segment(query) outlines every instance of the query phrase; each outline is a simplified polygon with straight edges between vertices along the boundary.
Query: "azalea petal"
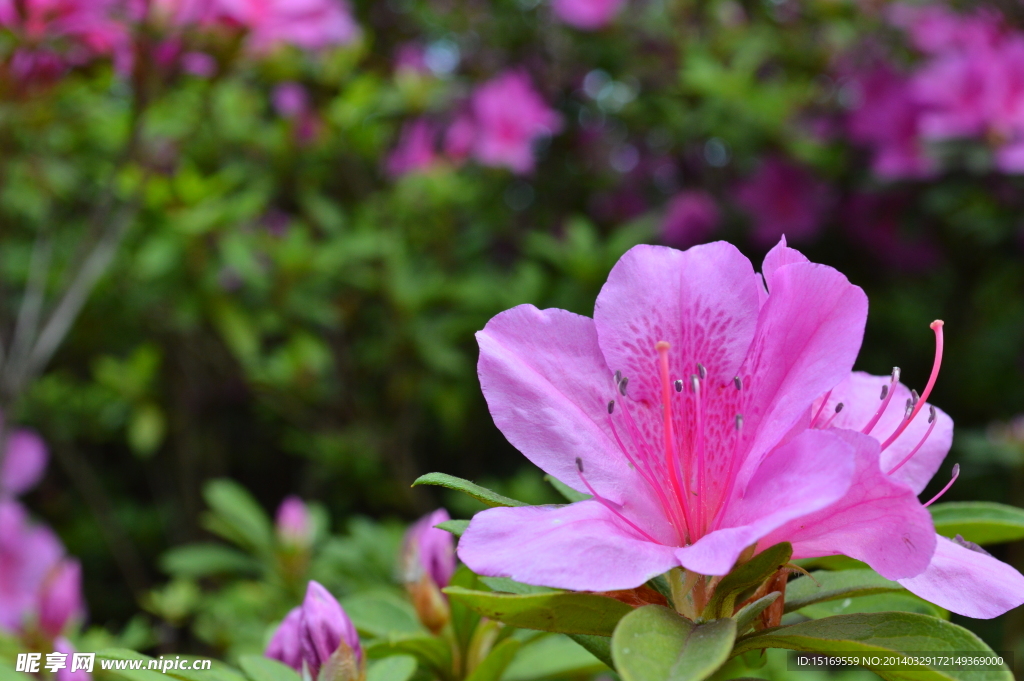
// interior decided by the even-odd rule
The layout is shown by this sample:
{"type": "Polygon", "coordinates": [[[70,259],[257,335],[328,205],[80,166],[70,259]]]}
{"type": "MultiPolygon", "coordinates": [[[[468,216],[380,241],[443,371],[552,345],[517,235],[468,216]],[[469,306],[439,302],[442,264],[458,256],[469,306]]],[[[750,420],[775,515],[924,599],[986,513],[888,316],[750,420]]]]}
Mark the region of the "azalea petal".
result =
{"type": "Polygon", "coordinates": [[[606,499],[629,508],[632,517],[646,518],[645,530],[654,533],[660,540],[671,541],[675,534],[648,487],[620,450],[611,431],[608,402],[617,396],[612,376],[599,349],[594,321],[560,309],[539,310],[531,305],[521,305],[495,316],[477,336],[480,347],[478,370],[482,388],[495,424],[512,444],[538,467],[576,490],[589,494],[578,473],[577,457],[584,467],[587,480],[606,499]]]}
{"type": "MultiPolygon", "coordinates": [[[[953,421],[947,414],[937,409],[934,427],[926,440],[922,441],[929,428],[929,409],[926,405],[906,429],[881,455],[881,468],[886,474],[896,466],[920,444],[918,452],[894,473],[893,477],[909,485],[919,495],[937,471],[951,447],[953,434],[953,421]]],[[[832,422],[834,427],[860,431],[867,425],[881,406],[881,389],[891,383],[891,376],[874,376],[861,372],[853,372],[847,379],[833,389],[828,402],[822,412],[824,416],[833,414],[836,405],[841,402],[845,406],[832,422]]],[[[886,409],[869,434],[880,442],[886,440],[904,420],[907,400],[911,398],[911,391],[901,383],[893,387],[893,395],[886,409]]]]}
{"type": "Polygon", "coordinates": [[[899,580],[900,584],[917,595],[950,611],[973,618],[988,619],[998,616],[1024,603],[1024,576],[1014,568],[987,554],[978,552],[957,544],[944,537],[939,537],[934,556],[924,572],[914,577],[899,580]]]}
{"type": "Polygon", "coordinates": [[[765,546],[784,540],[794,544],[794,559],[842,554],[865,562],[889,580],[916,576],[926,569],[935,549],[935,534],[931,516],[908,486],[885,475],[878,466],[879,444],[874,438],[853,431],[833,429],[832,432],[845,438],[855,448],[857,464],[852,486],[841,500],[824,509],[789,523],[775,531],[765,541],[765,546]]]}
{"type": "MultiPolygon", "coordinates": [[[[702,574],[713,575],[727,574],[744,549],[784,524],[825,508],[839,500],[851,486],[856,464],[854,447],[842,436],[826,431],[807,431],[775,450],[760,464],[744,495],[736,497],[722,515],[721,529],[704,536],[692,546],[676,549],[676,555],[684,567],[702,574]]],[[[762,549],[772,544],[761,543],[762,549]]]]}
{"type": "Polygon", "coordinates": [[[565,506],[539,506],[490,509],[477,514],[459,542],[458,557],[476,573],[487,576],[506,577],[529,584],[575,590],[604,591],[634,588],[678,565],[673,548],[646,541],[597,501],[584,501],[565,506]]]}
{"type": "Polygon", "coordinates": [[[753,339],[758,313],[756,278],[750,261],[729,243],[715,242],[680,251],[666,247],[642,245],[629,250],[613,268],[596,301],[594,319],[601,347],[609,367],[629,378],[629,394],[633,399],[661,405],[661,388],[656,343],[667,340],[671,347],[669,355],[670,376],[684,379],[697,372],[698,362],[706,367],[709,383],[726,383],[732,381],[753,339]]]}
{"type": "Polygon", "coordinates": [[[19,495],[35,486],[41,478],[46,468],[48,456],[45,443],[39,435],[32,430],[16,429],[7,436],[6,452],[0,467],[0,491],[15,495],[19,495]]]}
{"type": "Polygon", "coordinates": [[[740,478],[741,484],[749,479],[766,453],[780,441],[816,398],[848,376],[861,344],[867,313],[867,298],[860,288],[851,284],[844,275],[826,266],[799,262],[782,266],[774,271],[769,282],[770,296],[761,311],[756,337],[750,355],[740,372],[745,386],[743,410],[745,437],[753,440],[748,449],[752,454],[744,463],[740,478]]]}
{"type": "Polygon", "coordinates": [[[788,247],[784,234],[778,244],[771,249],[764,258],[761,271],[765,281],[770,291],[771,280],[776,270],[783,266],[794,263],[803,262],[805,263],[810,261],[799,251],[788,247]]]}

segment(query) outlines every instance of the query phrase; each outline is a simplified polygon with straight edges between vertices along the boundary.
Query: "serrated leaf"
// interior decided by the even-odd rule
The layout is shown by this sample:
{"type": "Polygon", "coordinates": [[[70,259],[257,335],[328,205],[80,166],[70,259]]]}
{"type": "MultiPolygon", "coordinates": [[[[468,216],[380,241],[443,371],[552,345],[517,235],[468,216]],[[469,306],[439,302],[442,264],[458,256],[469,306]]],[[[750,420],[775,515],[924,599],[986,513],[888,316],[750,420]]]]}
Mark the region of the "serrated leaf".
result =
{"type": "Polygon", "coordinates": [[[810,577],[803,576],[788,582],[786,589],[785,612],[792,612],[813,604],[838,599],[842,599],[875,594],[905,591],[903,587],[896,582],[887,579],[870,569],[852,569],[837,571],[814,571],[810,577]]]}
{"type": "Polygon", "coordinates": [[[457,587],[447,587],[444,591],[452,600],[464,603],[480,615],[517,627],[555,632],[609,636],[613,632],[618,621],[632,610],[629,606],[614,599],[593,594],[560,591],[545,593],[520,595],[475,591],[457,587]]]}
{"type": "Polygon", "coordinates": [[[442,473],[427,473],[417,479],[412,486],[425,485],[431,485],[440,486],[467,494],[490,507],[513,507],[528,506],[524,503],[504,496],[467,480],[442,473]]]}
{"type": "Polygon", "coordinates": [[[299,674],[292,668],[276,660],[259,655],[244,655],[239,658],[239,664],[244,674],[252,681],[300,681],[299,674]]]}
{"type": "Polygon", "coordinates": [[[407,655],[394,655],[375,662],[369,665],[367,671],[366,681],[408,681],[417,670],[417,662],[414,657],[407,655]]]}
{"type": "Polygon", "coordinates": [[[175,576],[195,579],[220,574],[259,574],[262,570],[262,564],[250,556],[222,544],[204,543],[186,545],[170,549],[159,558],[160,568],[165,572],[175,576]]]}
{"type": "Polygon", "coordinates": [[[959,534],[966,540],[979,544],[992,544],[1016,541],[1024,539],[1024,509],[992,502],[946,502],[929,507],[937,533],[951,538],[959,534]]]}
{"type": "MultiPolygon", "coordinates": [[[[733,654],[764,648],[783,648],[808,652],[851,653],[883,656],[895,653],[963,653],[988,657],[995,655],[988,646],[970,631],[941,619],[913,613],[886,612],[842,615],[775,628],[740,638],[733,654]]],[[[1009,669],[985,670],[975,667],[965,671],[923,668],[906,670],[870,666],[866,667],[884,679],[895,681],[1012,681],[1013,677],[1009,669]]]]}
{"type": "MultiPolygon", "coordinates": [[[[535,681],[548,678],[585,677],[607,670],[607,666],[575,641],[564,635],[546,634],[533,641],[523,645],[505,672],[502,681],[535,681]]],[[[596,637],[608,643],[611,639],[596,637]]]]}
{"type": "Polygon", "coordinates": [[[734,619],[737,621],[737,631],[741,633],[747,630],[752,624],[755,618],[782,595],[776,591],[748,604],[735,613],[734,619]]]}
{"type": "Polygon", "coordinates": [[[612,638],[612,653],[616,669],[624,681],[700,681],[709,677],[728,660],[736,635],[736,621],[730,618],[715,620],[701,624],[695,624],[665,607],[653,605],[637,609],[622,619],[612,638]]]}
{"type": "Polygon", "coordinates": [[[521,645],[520,641],[513,639],[506,639],[493,648],[475,670],[467,677],[465,681],[498,681],[515,656],[521,645]]]}
{"type": "Polygon", "coordinates": [[[792,555],[792,546],[787,542],[781,542],[762,551],[745,563],[735,568],[720,581],[711,600],[705,609],[705,618],[714,619],[731,616],[736,603],[748,599],[770,577],[789,561],[792,555]]]}
{"type": "Polygon", "coordinates": [[[436,528],[444,530],[450,533],[456,537],[461,537],[468,528],[470,521],[457,519],[455,520],[448,520],[435,525],[436,528]]]}

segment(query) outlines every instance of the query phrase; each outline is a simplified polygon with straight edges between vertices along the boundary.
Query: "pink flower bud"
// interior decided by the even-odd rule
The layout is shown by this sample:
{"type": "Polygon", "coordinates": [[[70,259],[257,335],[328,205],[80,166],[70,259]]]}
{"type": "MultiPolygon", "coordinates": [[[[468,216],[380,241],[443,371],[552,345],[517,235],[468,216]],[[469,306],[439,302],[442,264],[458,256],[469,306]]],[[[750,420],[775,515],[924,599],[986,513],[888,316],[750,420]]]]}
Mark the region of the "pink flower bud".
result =
{"type": "Polygon", "coordinates": [[[440,508],[419,520],[410,527],[406,534],[403,547],[403,580],[409,583],[418,581],[421,575],[427,574],[438,588],[443,588],[449,584],[456,567],[456,560],[453,539],[451,533],[435,528],[437,524],[451,519],[446,509],[440,508]]]}
{"type": "Polygon", "coordinates": [[[73,559],[64,559],[53,568],[43,584],[39,597],[38,614],[40,628],[52,638],[60,635],[69,621],[82,616],[84,612],[82,593],[82,584],[81,567],[78,561],[73,559]]]}
{"type": "Polygon", "coordinates": [[[298,547],[308,547],[312,542],[313,529],[311,516],[305,503],[296,496],[288,496],[279,506],[276,516],[276,529],[277,535],[282,544],[298,547]]]}
{"type": "Polygon", "coordinates": [[[300,635],[300,631],[302,616],[302,607],[295,607],[287,614],[278,627],[267,646],[265,656],[279,661],[298,671],[302,669],[302,649],[300,635]]]}
{"type": "Polygon", "coordinates": [[[343,647],[353,654],[357,665],[362,664],[362,651],[356,629],[336,599],[322,585],[315,581],[309,581],[306,596],[301,607],[302,613],[300,631],[302,654],[303,661],[308,668],[313,679],[317,679],[321,668],[335,652],[343,647]]]}
{"type": "Polygon", "coordinates": [[[47,465],[48,453],[45,443],[38,434],[31,430],[19,429],[7,433],[6,446],[0,470],[0,495],[18,495],[25,492],[35,486],[41,478],[47,465]]]}
{"type": "Polygon", "coordinates": [[[56,652],[62,653],[68,655],[66,667],[58,670],[55,675],[56,681],[91,681],[92,675],[87,671],[81,669],[71,672],[71,656],[77,651],[70,641],[63,637],[59,637],[54,640],[53,647],[56,652]]]}

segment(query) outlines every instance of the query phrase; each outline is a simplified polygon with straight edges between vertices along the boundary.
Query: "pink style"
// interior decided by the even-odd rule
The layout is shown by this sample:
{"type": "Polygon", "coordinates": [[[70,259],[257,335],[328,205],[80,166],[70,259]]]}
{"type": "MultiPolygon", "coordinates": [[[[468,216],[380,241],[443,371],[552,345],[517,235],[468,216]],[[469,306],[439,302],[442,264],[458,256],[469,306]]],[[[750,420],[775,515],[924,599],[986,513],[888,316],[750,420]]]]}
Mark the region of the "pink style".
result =
{"type": "Polygon", "coordinates": [[[546,472],[592,498],[565,506],[494,508],[476,515],[459,544],[458,555],[475,572],[551,587],[593,591],[629,589],[678,566],[700,575],[726,575],[741,555],[785,540],[793,544],[795,559],[842,554],[866,562],[879,573],[945,608],[974,617],[993,617],[1024,602],[1024,575],[972,547],[937,538],[928,510],[917,497],[951,446],[952,421],[926,401],[937,375],[942,351],[942,323],[933,324],[938,342],[934,372],[920,397],[891,377],[876,378],[852,372],[866,324],[867,296],[835,269],[810,262],[782,241],[766,256],[760,276],[735,247],[723,241],[682,250],[639,245],[621,257],[598,296],[593,319],[561,310],[520,306],[495,316],[477,336],[480,345],[479,376],[492,416],[509,441],[546,472]]]}

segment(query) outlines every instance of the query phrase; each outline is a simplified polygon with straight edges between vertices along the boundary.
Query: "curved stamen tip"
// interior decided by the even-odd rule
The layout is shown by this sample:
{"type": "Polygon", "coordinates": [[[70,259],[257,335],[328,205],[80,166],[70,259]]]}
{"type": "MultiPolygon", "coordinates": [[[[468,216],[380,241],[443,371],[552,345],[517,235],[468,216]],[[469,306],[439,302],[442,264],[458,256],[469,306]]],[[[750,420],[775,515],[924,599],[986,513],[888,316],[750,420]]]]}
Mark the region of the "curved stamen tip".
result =
{"type": "Polygon", "coordinates": [[[607,407],[608,414],[613,414],[615,405],[615,400],[610,400],[607,407]]]}
{"type": "Polygon", "coordinates": [[[737,376],[733,378],[733,380],[736,390],[742,390],[742,381],[741,377],[737,376]]]}
{"type": "Polygon", "coordinates": [[[622,396],[626,396],[629,379],[628,377],[622,377],[618,384],[619,391],[622,396]]]}
{"type": "Polygon", "coordinates": [[[929,506],[939,499],[950,489],[957,479],[960,473],[960,466],[958,463],[953,465],[951,479],[933,498],[924,504],[924,508],[929,506]]]}
{"type": "Polygon", "coordinates": [[[880,398],[878,399],[883,400],[884,400],[888,394],[889,390],[889,386],[887,385],[883,385],[881,391],[880,398]]]}
{"type": "Polygon", "coordinates": [[[707,372],[706,368],[703,364],[699,363],[697,365],[698,373],[702,381],[707,378],[707,372]]]}
{"type": "Polygon", "coordinates": [[[835,410],[836,415],[842,411],[844,407],[844,403],[841,402],[836,405],[835,410]]]}
{"type": "Polygon", "coordinates": [[[681,379],[674,381],[674,386],[677,393],[682,392],[683,388],[683,381],[681,379]]]}
{"type": "Polygon", "coordinates": [[[584,472],[584,468],[582,460],[580,457],[576,457],[575,462],[577,469],[579,473],[583,473],[584,472]]]}
{"type": "Polygon", "coordinates": [[[930,409],[929,420],[928,418],[928,423],[933,423],[937,416],[936,408],[933,405],[929,405],[930,409]]]}

